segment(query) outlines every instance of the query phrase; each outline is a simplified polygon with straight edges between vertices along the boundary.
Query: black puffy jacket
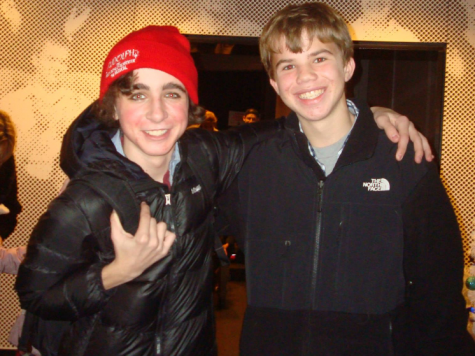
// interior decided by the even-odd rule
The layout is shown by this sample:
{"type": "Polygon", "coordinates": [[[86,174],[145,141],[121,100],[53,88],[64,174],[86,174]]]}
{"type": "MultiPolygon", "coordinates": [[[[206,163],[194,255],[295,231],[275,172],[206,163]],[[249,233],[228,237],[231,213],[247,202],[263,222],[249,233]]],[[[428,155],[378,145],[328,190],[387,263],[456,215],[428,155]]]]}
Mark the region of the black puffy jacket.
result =
{"type": "MultiPolygon", "coordinates": [[[[71,126],[65,137],[61,154],[61,167],[71,178],[94,172],[101,172],[103,179],[118,181],[127,189],[135,193],[138,209],[140,201],[147,201],[157,221],[164,221],[177,235],[171,254],[148,269],[135,280],[107,291],[102,287],[101,268],[113,260],[114,252],[111,240],[109,217],[113,208],[92,189],[73,178],[63,193],[51,202],[46,213],[41,217],[32,234],[25,260],[19,271],[16,287],[23,308],[44,320],[61,320],[72,322],[61,342],[58,355],[125,355],[129,356],[216,355],[216,350],[212,296],[211,266],[214,236],[213,221],[214,197],[232,181],[242,165],[245,155],[257,139],[255,125],[226,133],[212,133],[202,130],[188,130],[179,141],[181,162],[176,167],[171,188],[152,180],[139,166],[117,153],[110,139],[112,133],[102,128],[91,116],[88,109],[71,126]]],[[[54,350],[45,350],[49,354],[54,354],[54,350]]]]}

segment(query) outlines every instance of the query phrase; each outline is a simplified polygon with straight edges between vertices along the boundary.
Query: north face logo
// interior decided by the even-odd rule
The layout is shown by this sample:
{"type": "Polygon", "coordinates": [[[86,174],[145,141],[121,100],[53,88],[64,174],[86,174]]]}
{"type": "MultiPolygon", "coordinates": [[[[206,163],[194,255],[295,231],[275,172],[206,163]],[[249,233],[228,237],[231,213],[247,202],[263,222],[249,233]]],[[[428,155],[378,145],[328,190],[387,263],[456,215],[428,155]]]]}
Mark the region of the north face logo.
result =
{"type": "Polygon", "coordinates": [[[363,187],[368,189],[368,191],[389,191],[390,189],[390,184],[387,179],[383,178],[379,178],[381,179],[371,179],[371,182],[365,182],[363,183],[363,187]]]}

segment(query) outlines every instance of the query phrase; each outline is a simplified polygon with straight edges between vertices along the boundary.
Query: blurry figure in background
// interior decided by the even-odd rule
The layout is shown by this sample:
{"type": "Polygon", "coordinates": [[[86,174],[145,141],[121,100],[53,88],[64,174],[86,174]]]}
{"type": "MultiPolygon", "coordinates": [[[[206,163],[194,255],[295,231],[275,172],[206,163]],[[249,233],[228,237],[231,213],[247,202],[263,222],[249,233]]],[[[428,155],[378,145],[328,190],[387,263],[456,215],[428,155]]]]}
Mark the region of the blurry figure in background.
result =
{"type": "Polygon", "coordinates": [[[69,49],[66,43],[62,43],[47,39],[40,47],[38,52],[32,54],[32,62],[35,72],[26,86],[3,97],[0,101],[0,106],[10,113],[13,117],[17,118],[17,125],[19,139],[18,150],[18,158],[19,166],[23,167],[30,176],[43,180],[51,179],[55,166],[59,172],[57,164],[62,137],[74,117],[74,113],[82,110],[90,103],[89,99],[77,92],[65,87],[64,79],[67,74],[68,67],[69,49]]]}
{"type": "MultiPolygon", "coordinates": [[[[7,238],[13,231],[17,224],[17,216],[21,210],[21,206],[18,200],[18,192],[15,161],[13,155],[16,142],[16,135],[13,123],[9,115],[5,112],[0,110],[0,273],[4,273],[16,275],[20,264],[26,252],[26,247],[22,246],[8,249],[2,246],[3,240],[7,238]]],[[[12,329],[13,335],[20,330],[23,323],[23,318],[19,316],[12,329]]],[[[9,339],[14,345],[18,345],[18,333],[17,336],[9,339]]]]}
{"type": "MultiPolygon", "coordinates": [[[[88,106],[91,100],[79,92],[74,85],[81,82],[83,78],[79,78],[69,70],[68,65],[71,57],[70,48],[73,38],[89,18],[91,11],[90,7],[73,7],[59,29],[54,34],[35,42],[28,52],[32,73],[26,72],[17,74],[25,77],[24,85],[17,90],[8,93],[0,99],[0,107],[11,114],[15,119],[19,137],[17,151],[18,167],[23,169],[32,177],[42,180],[51,179],[59,170],[57,162],[61,145],[62,138],[67,128],[74,118],[74,113],[81,111],[88,106]]],[[[13,17],[21,19],[21,15],[14,12],[14,4],[12,0],[7,7],[10,13],[17,14],[13,17]]],[[[64,176],[58,179],[58,184],[64,180],[64,176]]]]}
{"type": "Polygon", "coordinates": [[[256,122],[260,121],[260,116],[259,112],[256,109],[250,108],[249,109],[248,108],[243,116],[243,122],[247,124],[256,122]]]}
{"type": "MultiPolygon", "coordinates": [[[[20,265],[26,253],[26,246],[21,246],[7,249],[0,245],[0,273],[4,273],[13,275],[17,274],[20,265]]],[[[20,314],[17,317],[10,331],[7,341],[18,348],[16,355],[30,355],[41,356],[40,352],[30,346],[24,348],[25,351],[20,351],[19,344],[20,339],[25,318],[25,310],[21,310],[20,314]]]]}
{"type": "MultiPolygon", "coordinates": [[[[7,249],[0,245],[0,273],[4,273],[13,275],[17,274],[20,264],[24,257],[26,252],[26,246],[23,246],[7,249]]],[[[17,317],[10,331],[8,338],[8,342],[17,347],[19,346],[19,342],[21,335],[25,317],[25,311],[22,309],[20,313],[17,317]]],[[[23,352],[18,350],[16,355],[33,355],[40,356],[39,351],[28,346],[23,352]]]]}
{"type": "Polygon", "coordinates": [[[0,245],[13,231],[17,223],[17,216],[21,210],[21,206],[18,200],[18,193],[16,169],[15,161],[13,153],[16,142],[16,135],[14,127],[9,115],[6,112],[0,111],[0,245]]]}
{"type": "Polygon", "coordinates": [[[26,247],[22,246],[13,248],[6,248],[0,245],[0,273],[4,273],[16,275],[20,264],[23,259],[26,252],[26,247]]]}
{"type": "Polygon", "coordinates": [[[205,118],[203,122],[201,123],[199,127],[205,129],[209,131],[218,131],[217,126],[218,120],[216,116],[212,111],[206,110],[205,114],[205,118]]]}
{"type": "Polygon", "coordinates": [[[71,89],[65,78],[68,72],[69,50],[66,40],[62,43],[51,40],[46,40],[38,45],[38,51],[32,51],[31,60],[34,70],[33,74],[29,76],[28,81],[23,87],[6,95],[0,99],[0,108],[6,111],[14,118],[18,138],[15,153],[18,181],[18,191],[19,199],[23,204],[23,212],[18,217],[18,223],[22,230],[14,233],[24,241],[26,240],[26,233],[20,237],[21,232],[31,231],[39,216],[45,209],[51,198],[57,194],[65,176],[59,166],[59,156],[62,138],[67,128],[74,118],[77,112],[81,112],[91,101],[76,90],[71,89]]]}

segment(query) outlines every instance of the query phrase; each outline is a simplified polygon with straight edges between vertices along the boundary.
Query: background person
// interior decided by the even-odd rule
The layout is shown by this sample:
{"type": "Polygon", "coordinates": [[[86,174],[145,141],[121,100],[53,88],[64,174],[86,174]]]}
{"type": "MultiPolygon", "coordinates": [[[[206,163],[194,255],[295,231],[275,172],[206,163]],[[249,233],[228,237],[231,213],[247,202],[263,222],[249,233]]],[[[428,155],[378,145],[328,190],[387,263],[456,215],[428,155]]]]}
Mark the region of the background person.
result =
{"type": "Polygon", "coordinates": [[[17,224],[17,216],[21,211],[21,206],[18,200],[18,191],[16,170],[15,159],[13,154],[16,142],[16,135],[13,123],[9,115],[5,111],[0,111],[0,245],[13,231],[17,224]]]}
{"type": "Polygon", "coordinates": [[[243,116],[243,122],[246,123],[252,123],[260,121],[260,117],[259,113],[256,109],[250,108],[249,109],[248,108],[243,116]]]}
{"type": "Polygon", "coordinates": [[[209,131],[218,131],[217,126],[218,120],[216,116],[212,111],[206,110],[205,115],[205,117],[203,121],[199,126],[199,127],[209,131]]]}

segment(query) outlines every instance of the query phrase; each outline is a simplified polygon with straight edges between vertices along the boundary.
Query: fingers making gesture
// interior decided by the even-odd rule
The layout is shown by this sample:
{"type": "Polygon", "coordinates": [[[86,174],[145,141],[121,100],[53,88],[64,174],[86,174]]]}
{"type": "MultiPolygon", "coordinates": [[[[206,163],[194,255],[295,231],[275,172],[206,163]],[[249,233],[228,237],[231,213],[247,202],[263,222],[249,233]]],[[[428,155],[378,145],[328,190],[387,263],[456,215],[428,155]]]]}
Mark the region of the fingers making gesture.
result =
{"type": "Polygon", "coordinates": [[[125,231],[116,212],[113,211],[110,218],[111,224],[111,238],[114,246],[115,258],[111,263],[103,268],[102,273],[103,284],[106,290],[127,282],[139,276],[151,265],[167,256],[175,239],[175,234],[167,230],[167,225],[163,222],[158,222],[151,216],[149,207],[146,203],[142,203],[141,207],[139,225],[136,233],[133,235],[125,231]]]}

